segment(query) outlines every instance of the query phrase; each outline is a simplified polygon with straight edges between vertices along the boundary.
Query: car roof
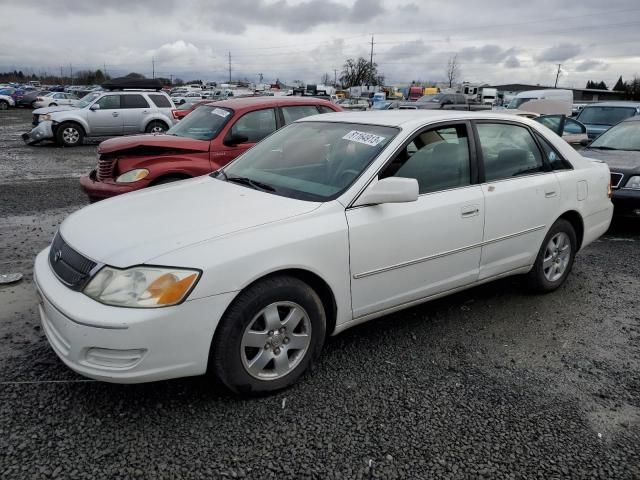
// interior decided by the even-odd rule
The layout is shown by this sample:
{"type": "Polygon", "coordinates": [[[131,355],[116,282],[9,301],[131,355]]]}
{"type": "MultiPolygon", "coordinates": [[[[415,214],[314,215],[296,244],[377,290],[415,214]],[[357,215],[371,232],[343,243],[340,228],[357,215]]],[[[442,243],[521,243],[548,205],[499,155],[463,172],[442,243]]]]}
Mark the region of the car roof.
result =
{"type": "Polygon", "coordinates": [[[584,108],[595,107],[602,107],[600,106],[609,107],[633,107],[640,108],[640,102],[628,101],[608,101],[606,102],[600,102],[591,104],[587,104],[584,108]]]}
{"type": "Polygon", "coordinates": [[[294,105],[334,105],[330,101],[309,96],[260,96],[256,97],[231,98],[210,103],[218,107],[224,107],[236,110],[254,108],[257,106],[262,106],[267,107],[271,106],[294,105]]]}
{"type": "Polygon", "coordinates": [[[502,113],[490,113],[448,110],[444,111],[440,110],[376,110],[361,112],[345,112],[329,113],[302,118],[297,122],[312,121],[322,121],[346,123],[366,124],[392,127],[411,128],[417,128],[426,123],[433,123],[441,121],[485,119],[503,121],[508,120],[527,124],[529,119],[515,115],[506,115],[502,113]]]}

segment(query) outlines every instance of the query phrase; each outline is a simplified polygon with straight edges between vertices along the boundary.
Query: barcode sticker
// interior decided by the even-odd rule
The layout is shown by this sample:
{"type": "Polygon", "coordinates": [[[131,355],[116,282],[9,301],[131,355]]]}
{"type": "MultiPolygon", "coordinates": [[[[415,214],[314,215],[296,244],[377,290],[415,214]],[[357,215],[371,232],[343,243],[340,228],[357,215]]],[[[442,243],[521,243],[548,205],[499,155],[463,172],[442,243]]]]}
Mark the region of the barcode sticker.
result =
{"type": "Polygon", "coordinates": [[[219,116],[225,118],[230,115],[230,112],[226,110],[219,108],[214,108],[211,113],[219,116]]]}
{"type": "Polygon", "coordinates": [[[367,145],[372,147],[377,145],[386,139],[385,137],[365,132],[357,131],[353,130],[355,131],[351,131],[341,138],[343,139],[367,145]]]}

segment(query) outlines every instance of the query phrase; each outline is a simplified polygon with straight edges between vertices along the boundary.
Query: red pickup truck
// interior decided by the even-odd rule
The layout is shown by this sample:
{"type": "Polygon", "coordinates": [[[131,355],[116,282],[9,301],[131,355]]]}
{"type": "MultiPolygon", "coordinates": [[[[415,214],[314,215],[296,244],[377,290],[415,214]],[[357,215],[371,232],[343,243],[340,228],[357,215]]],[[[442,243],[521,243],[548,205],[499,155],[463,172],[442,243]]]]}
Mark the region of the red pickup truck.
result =
{"type": "Polygon", "coordinates": [[[219,169],[274,131],[300,118],[316,114],[341,111],[340,107],[326,100],[310,97],[257,97],[225,100],[201,105],[163,135],[137,135],[115,138],[104,141],[98,147],[98,165],[93,171],[81,177],[80,184],[92,202],[151,186],[203,175],[219,169]]]}

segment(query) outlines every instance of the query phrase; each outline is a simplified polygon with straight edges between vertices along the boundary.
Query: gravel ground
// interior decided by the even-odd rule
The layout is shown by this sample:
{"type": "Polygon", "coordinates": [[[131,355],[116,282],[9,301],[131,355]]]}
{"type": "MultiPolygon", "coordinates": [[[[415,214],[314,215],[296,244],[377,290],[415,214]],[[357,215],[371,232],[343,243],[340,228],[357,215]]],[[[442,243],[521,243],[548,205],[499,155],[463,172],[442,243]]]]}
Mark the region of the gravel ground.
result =
{"type": "Polygon", "coordinates": [[[40,328],[31,271],[34,255],[48,243],[63,217],[87,203],[74,178],[95,163],[95,145],[70,150],[47,146],[33,148],[22,145],[17,135],[28,128],[29,112],[13,110],[0,116],[0,272],[21,271],[26,279],[17,285],[0,287],[0,479],[181,479],[204,478],[297,479],[566,478],[639,479],[640,469],[640,223],[616,222],[606,236],[580,253],[566,285],[546,297],[528,294],[518,278],[489,284],[370,322],[329,340],[318,366],[297,385],[276,395],[257,399],[234,398],[205,377],[127,386],[88,381],[68,370],[50,349],[40,328]]]}

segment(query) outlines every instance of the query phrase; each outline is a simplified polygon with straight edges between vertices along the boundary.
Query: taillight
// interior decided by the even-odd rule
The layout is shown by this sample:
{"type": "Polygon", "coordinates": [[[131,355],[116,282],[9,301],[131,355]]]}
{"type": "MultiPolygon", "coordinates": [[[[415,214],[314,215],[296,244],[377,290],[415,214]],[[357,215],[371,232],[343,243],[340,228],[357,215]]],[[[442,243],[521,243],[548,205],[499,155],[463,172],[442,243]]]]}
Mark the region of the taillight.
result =
{"type": "Polygon", "coordinates": [[[179,119],[178,114],[177,115],[178,110],[174,109],[172,109],[172,115],[174,118],[175,119],[179,119]]]}

